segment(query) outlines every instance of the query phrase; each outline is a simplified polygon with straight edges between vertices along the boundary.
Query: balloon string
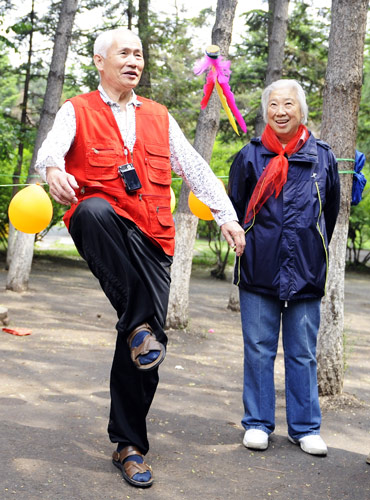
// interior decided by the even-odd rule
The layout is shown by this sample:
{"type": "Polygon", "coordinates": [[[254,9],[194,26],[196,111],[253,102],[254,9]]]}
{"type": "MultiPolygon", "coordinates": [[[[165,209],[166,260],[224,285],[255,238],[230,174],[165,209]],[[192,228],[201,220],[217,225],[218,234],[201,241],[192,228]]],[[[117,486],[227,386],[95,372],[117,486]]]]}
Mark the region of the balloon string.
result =
{"type": "MultiPolygon", "coordinates": [[[[23,175],[14,175],[10,173],[5,174],[5,173],[1,174],[0,175],[0,176],[5,177],[3,176],[10,177],[10,176],[13,177],[20,178],[25,176],[26,175],[21,176],[23,175]]],[[[35,177],[40,177],[39,175],[35,174],[33,175],[28,176],[32,178],[35,177]]]]}
{"type": "MultiPolygon", "coordinates": [[[[0,184],[0,187],[8,187],[25,186],[32,185],[32,183],[26,183],[24,184],[0,184]]],[[[356,172],[352,171],[345,171],[339,170],[338,173],[341,174],[352,174],[356,172]]],[[[175,181],[180,181],[184,180],[180,177],[174,177],[173,179],[172,177],[172,182],[175,181]]],[[[228,176],[215,176],[219,179],[227,179],[230,177],[228,176]]],[[[39,185],[47,185],[47,183],[45,182],[43,183],[39,183],[39,185]]]]}

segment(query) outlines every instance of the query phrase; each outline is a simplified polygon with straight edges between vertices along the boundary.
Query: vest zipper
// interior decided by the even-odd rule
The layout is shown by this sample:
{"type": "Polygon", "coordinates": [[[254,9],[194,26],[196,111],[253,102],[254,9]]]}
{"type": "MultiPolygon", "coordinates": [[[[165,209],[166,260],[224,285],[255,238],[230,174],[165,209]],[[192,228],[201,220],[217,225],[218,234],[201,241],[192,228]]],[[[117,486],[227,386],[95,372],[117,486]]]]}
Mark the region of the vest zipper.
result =
{"type": "MultiPolygon", "coordinates": [[[[164,195],[160,195],[147,193],[139,193],[139,201],[143,201],[143,197],[153,197],[167,199],[170,197],[164,195]]],[[[165,205],[159,206],[157,205],[155,210],[158,215],[160,209],[166,209],[170,208],[170,205],[165,205]]]]}
{"type": "Polygon", "coordinates": [[[156,208],[156,212],[159,213],[159,210],[162,209],[168,209],[168,206],[157,206],[156,208]]]}

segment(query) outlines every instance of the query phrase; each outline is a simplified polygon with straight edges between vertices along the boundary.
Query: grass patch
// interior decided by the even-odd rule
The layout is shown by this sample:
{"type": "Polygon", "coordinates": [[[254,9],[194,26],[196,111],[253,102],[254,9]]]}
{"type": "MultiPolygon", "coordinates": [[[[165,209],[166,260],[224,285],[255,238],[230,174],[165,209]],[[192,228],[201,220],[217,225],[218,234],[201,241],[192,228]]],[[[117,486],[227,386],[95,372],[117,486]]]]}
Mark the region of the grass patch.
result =
{"type": "Polygon", "coordinates": [[[360,264],[356,264],[349,262],[346,263],[345,271],[361,274],[370,274],[370,268],[369,263],[365,265],[366,264],[358,263],[360,264]]]}
{"type": "MultiPolygon", "coordinates": [[[[193,266],[202,266],[211,267],[216,266],[217,262],[217,258],[214,252],[210,248],[207,240],[201,239],[196,239],[194,245],[192,262],[193,266]]],[[[227,266],[234,266],[235,255],[232,251],[228,254],[227,266]]],[[[228,245],[225,240],[222,244],[222,259],[226,255],[228,245]]]]}
{"type": "Polygon", "coordinates": [[[46,249],[34,248],[34,255],[38,257],[69,258],[78,259],[82,259],[77,250],[67,245],[61,245],[61,248],[50,248],[46,249]]]}

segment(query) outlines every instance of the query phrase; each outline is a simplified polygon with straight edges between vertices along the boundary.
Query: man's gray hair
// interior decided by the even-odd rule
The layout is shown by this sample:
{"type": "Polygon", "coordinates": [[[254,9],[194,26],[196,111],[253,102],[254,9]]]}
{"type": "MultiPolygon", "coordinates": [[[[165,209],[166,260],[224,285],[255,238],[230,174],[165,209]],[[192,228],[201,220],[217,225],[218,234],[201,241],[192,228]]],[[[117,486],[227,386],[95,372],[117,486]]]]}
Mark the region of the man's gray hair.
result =
{"type": "Polygon", "coordinates": [[[109,49],[113,42],[114,36],[118,34],[126,35],[127,37],[132,38],[132,37],[137,38],[141,46],[141,42],[139,36],[132,31],[124,27],[120,27],[115,29],[106,31],[100,34],[96,39],[94,45],[94,55],[100,55],[106,57],[109,49]]]}
{"type": "Polygon", "coordinates": [[[304,125],[307,121],[308,115],[308,106],[307,106],[305,93],[302,87],[296,80],[290,79],[282,79],[274,82],[264,89],[261,99],[262,108],[264,121],[267,123],[268,119],[268,103],[270,95],[272,92],[283,87],[290,87],[296,91],[297,98],[300,105],[301,111],[303,116],[301,121],[304,125]]]}

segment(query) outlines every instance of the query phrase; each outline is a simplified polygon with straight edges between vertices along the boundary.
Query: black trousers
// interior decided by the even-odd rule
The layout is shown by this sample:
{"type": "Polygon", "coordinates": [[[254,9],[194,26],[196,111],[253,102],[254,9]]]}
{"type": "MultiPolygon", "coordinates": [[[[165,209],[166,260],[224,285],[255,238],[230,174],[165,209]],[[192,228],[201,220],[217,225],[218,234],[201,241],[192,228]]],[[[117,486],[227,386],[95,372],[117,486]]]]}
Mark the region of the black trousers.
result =
{"type": "Polygon", "coordinates": [[[170,267],[173,259],[151,242],[134,223],[116,214],[109,203],[104,198],[87,198],[79,204],[71,220],[69,231],[80,254],[86,261],[93,274],[97,277],[104,292],[116,311],[118,317],[116,346],[112,365],[110,382],[111,404],[108,432],[111,441],[136,446],[145,454],[149,448],[146,425],[146,418],[158,384],[158,368],[148,372],[139,371],[131,360],[127,337],[135,327],[145,322],[150,324],[158,340],[166,346],[167,338],[163,330],[166,318],[170,283],[170,267]]]}

